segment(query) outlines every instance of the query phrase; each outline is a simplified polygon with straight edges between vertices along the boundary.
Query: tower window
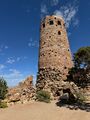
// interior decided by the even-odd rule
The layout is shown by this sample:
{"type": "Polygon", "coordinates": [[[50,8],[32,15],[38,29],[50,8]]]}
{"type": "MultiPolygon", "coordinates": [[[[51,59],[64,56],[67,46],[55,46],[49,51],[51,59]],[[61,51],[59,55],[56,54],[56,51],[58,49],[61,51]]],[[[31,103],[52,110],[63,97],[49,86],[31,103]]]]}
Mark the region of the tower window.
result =
{"type": "Polygon", "coordinates": [[[45,22],[43,25],[43,28],[45,28],[45,22]]]}
{"type": "Polygon", "coordinates": [[[64,69],[67,69],[67,67],[64,67],[64,69]]]}
{"type": "Polygon", "coordinates": [[[55,24],[54,23],[53,20],[49,21],[50,26],[51,25],[55,24]]]}
{"type": "Polygon", "coordinates": [[[65,23],[63,25],[65,28],[65,23]]]}
{"type": "Polygon", "coordinates": [[[51,36],[48,37],[51,38],[51,36]]]}
{"type": "Polygon", "coordinates": [[[46,44],[46,42],[42,43],[45,44],[46,44]]]}
{"type": "Polygon", "coordinates": [[[58,21],[58,25],[61,25],[61,23],[62,22],[58,21]]]}
{"type": "Polygon", "coordinates": [[[62,32],[58,31],[58,35],[61,35],[61,33],[62,32]]]}
{"type": "Polygon", "coordinates": [[[68,51],[70,51],[69,48],[68,51]]]}

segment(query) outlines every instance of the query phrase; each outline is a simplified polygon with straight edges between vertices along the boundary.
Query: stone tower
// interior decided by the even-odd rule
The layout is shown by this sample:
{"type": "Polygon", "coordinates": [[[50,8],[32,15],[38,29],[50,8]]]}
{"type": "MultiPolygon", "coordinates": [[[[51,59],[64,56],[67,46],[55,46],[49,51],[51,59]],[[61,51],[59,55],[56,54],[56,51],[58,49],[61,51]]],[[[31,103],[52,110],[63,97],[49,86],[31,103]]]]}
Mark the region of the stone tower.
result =
{"type": "Polygon", "coordinates": [[[57,90],[60,89],[60,83],[61,81],[66,79],[66,76],[68,72],[68,69],[72,67],[73,64],[72,63],[71,53],[70,51],[69,44],[67,36],[67,34],[64,21],[62,18],[63,17],[55,16],[46,16],[41,22],[40,37],[40,41],[39,58],[38,73],[36,86],[37,88],[37,90],[43,89],[49,91],[55,95],[56,93],[57,95],[57,90]]]}

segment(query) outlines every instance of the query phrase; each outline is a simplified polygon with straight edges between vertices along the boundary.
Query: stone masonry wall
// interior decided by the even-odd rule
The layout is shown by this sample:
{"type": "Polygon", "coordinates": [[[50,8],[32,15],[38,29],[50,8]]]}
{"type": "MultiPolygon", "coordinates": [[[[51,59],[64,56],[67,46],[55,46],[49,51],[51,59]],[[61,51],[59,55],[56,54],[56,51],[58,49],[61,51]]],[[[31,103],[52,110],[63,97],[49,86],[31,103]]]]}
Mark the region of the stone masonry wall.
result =
{"type": "Polygon", "coordinates": [[[68,72],[68,68],[71,68],[73,64],[72,65],[72,61],[71,54],[69,44],[67,36],[67,32],[66,32],[64,20],[60,17],[56,16],[46,16],[46,18],[41,21],[40,38],[40,42],[39,59],[39,67],[37,81],[37,85],[36,83],[37,89],[48,89],[52,92],[56,90],[51,90],[51,88],[49,84],[52,82],[52,87],[55,87],[55,83],[57,83],[58,87],[60,85],[60,81],[66,79],[66,76],[68,72]],[[57,82],[58,80],[58,84],[57,82]]]}

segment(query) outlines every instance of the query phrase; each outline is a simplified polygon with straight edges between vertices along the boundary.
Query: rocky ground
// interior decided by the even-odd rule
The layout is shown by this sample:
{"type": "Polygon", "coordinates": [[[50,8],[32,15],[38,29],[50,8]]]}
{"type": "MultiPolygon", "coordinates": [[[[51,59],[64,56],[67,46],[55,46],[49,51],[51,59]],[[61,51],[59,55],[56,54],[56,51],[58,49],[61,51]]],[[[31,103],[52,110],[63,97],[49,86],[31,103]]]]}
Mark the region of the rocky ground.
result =
{"type": "MultiPolygon", "coordinates": [[[[6,98],[5,100],[8,104],[9,105],[13,105],[14,103],[17,104],[15,103],[19,104],[17,103],[22,104],[27,103],[33,100],[36,100],[36,91],[37,91],[35,87],[33,85],[33,78],[34,77],[30,76],[28,77],[17,85],[17,86],[8,89],[8,93],[6,98]]],[[[72,82],[60,81],[58,84],[55,80],[54,84],[50,85],[49,88],[47,86],[46,89],[47,87],[46,92],[47,90],[49,91],[51,95],[51,99],[54,100],[56,100],[58,98],[62,98],[66,99],[71,98],[72,101],[78,97],[77,94],[80,95],[82,94],[80,93],[84,93],[80,91],[82,90],[78,90],[80,89],[72,82]],[[53,87],[53,92],[52,90],[53,87]]],[[[85,95],[87,99],[88,97],[90,102],[90,92],[88,89],[88,94],[85,95]]],[[[51,83],[49,80],[49,84],[51,83]]],[[[85,93],[87,93],[86,91],[85,93]]]]}
{"type": "Polygon", "coordinates": [[[26,79],[21,82],[16,86],[12,88],[9,88],[8,91],[7,98],[6,96],[7,100],[6,98],[7,103],[13,104],[13,103],[17,102],[21,103],[25,103],[33,99],[31,98],[34,98],[35,94],[35,87],[33,85],[33,77],[31,76],[27,77],[26,79]]]}
{"type": "Polygon", "coordinates": [[[56,105],[56,101],[52,101],[52,102],[48,104],[46,103],[37,102],[33,102],[26,104],[19,104],[11,106],[8,108],[4,109],[0,109],[0,120],[90,120],[90,112],[87,112],[86,109],[82,110],[78,109],[77,110],[73,109],[73,111],[71,106],[71,108],[67,108],[66,106],[61,107],[57,105],[59,104],[56,105]]]}

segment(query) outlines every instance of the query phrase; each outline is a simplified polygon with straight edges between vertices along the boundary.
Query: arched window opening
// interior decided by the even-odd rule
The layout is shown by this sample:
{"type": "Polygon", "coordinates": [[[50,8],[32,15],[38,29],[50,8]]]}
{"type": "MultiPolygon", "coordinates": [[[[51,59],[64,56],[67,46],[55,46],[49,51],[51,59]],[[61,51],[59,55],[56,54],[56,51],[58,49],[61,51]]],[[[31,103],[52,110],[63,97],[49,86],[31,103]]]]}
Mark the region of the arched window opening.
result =
{"type": "Polygon", "coordinates": [[[61,35],[61,33],[62,32],[58,31],[58,35],[61,35]]]}

